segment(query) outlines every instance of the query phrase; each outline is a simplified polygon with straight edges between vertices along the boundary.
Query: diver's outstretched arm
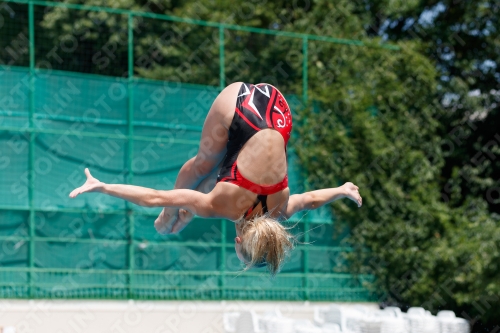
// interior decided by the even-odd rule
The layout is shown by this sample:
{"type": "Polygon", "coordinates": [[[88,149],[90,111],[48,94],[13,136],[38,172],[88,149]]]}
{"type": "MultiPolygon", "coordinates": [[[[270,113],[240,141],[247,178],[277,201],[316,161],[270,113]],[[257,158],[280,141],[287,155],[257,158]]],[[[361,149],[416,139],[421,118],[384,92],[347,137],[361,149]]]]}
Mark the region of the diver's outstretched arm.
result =
{"type": "Polygon", "coordinates": [[[85,173],[87,177],[86,183],[71,192],[69,196],[73,199],[80,194],[88,192],[99,192],[126,200],[141,206],[154,207],[173,207],[188,210],[199,216],[206,217],[215,217],[216,213],[213,209],[211,195],[191,190],[183,189],[167,191],[162,191],[138,186],[122,184],[106,184],[98,180],[91,175],[87,167],[85,173]]]}
{"type": "Polygon", "coordinates": [[[347,182],[342,186],[335,188],[329,188],[307,192],[290,196],[285,215],[287,219],[299,211],[316,209],[341,198],[348,198],[355,202],[360,208],[362,204],[362,198],[359,193],[357,186],[350,182],[347,182]]]}
{"type": "MultiPolygon", "coordinates": [[[[165,207],[154,222],[154,225],[157,231],[161,234],[177,233],[181,231],[190,223],[194,216],[192,212],[181,209],[181,210],[170,207],[165,207]]],[[[218,173],[220,169],[220,163],[213,171],[200,182],[199,182],[194,190],[206,194],[212,191],[216,184],[218,173]]],[[[183,167],[179,173],[174,189],[179,189],[183,188],[182,186],[186,185],[183,181],[187,173],[185,172],[188,168],[183,167]]],[[[185,165],[192,163],[193,159],[190,159],[185,165]]]]}

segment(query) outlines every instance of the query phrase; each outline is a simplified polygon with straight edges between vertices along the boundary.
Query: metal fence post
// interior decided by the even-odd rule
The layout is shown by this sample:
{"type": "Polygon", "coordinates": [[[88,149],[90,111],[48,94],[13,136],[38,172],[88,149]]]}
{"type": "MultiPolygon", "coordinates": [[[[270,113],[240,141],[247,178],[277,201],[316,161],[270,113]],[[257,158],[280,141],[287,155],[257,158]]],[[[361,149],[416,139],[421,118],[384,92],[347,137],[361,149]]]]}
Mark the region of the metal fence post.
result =
{"type": "Polygon", "coordinates": [[[34,5],[31,0],[28,5],[29,25],[29,55],[30,59],[29,63],[30,67],[29,76],[29,172],[28,170],[29,184],[29,248],[29,297],[33,299],[35,292],[34,287],[35,247],[35,221],[34,198],[34,184],[35,176],[34,172],[35,146],[34,116],[35,110],[35,58],[34,35],[34,5]]]}
{"type": "Polygon", "coordinates": [[[221,256],[220,275],[221,299],[225,299],[226,295],[226,283],[225,278],[226,278],[225,274],[226,268],[226,253],[227,251],[226,246],[227,242],[226,238],[227,222],[225,219],[221,220],[221,256]]]}
{"type": "MultiPolygon", "coordinates": [[[[310,299],[309,290],[309,247],[305,247],[303,251],[304,251],[303,255],[304,273],[304,297],[305,301],[310,299]]],[[[310,226],[310,222],[308,216],[306,216],[304,220],[304,242],[305,244],[309,244],[310,240],[309,230],[310,226]]]]}
{"type": "MultiPolygon", "coordinates": [[[[128,114],[127,123],[128,127],[127,158],[127,175],[126,180],[127,184],[132,184],[133,180],[133,171],[132,167],[133,155],[133,116],[134,118],[133,97],[134,69],[133,36],[133,14],[128,12],[128,19],[127,23],[128,29],[128,79],[127,83],[128,93],[128,114]]],[[[127,201],[127,216],[129,225],[128,264],[129,268],[128,279],[128,299],[133,298],[134,294],[133,291],[133,276],[135,263],[134,262],[134,212],[131,204],[127,201]]]]}
{"type": "Polygon", "coordinates": [[[226,83],[225,82],[225,49],[224,32],[224,28],[223,24],[219,24],[219,52],[220,72],[219,76],[220,78],[220,90],[222,91],[225,87],[226,83]]]}
{"type": "Polygon", "coordinates": [[[303,51],[303,66],[302,70],[303,82],[303,102],[307,104],[308,96],[308,38],[304,36],[302,45],[303,51]]]}
{"type": "MultiPolygon", "coordinates": [[[[302,95],[303,103],[306,105],[308,101],[308,38],[304,36],[302,42],[303,53],[302,80],[303,85],[302,89],[303,89],[302,95]]],[[[304,299],[308,301],[310,296],[309,293],[309,247],[305,248],[303,253],[304,277],[304,299]]],[[[309,218],[307,215],[304,219],[304,241],[307,245],[310,240],[308,229],[309,231],[310,223],[309,218]]]]}

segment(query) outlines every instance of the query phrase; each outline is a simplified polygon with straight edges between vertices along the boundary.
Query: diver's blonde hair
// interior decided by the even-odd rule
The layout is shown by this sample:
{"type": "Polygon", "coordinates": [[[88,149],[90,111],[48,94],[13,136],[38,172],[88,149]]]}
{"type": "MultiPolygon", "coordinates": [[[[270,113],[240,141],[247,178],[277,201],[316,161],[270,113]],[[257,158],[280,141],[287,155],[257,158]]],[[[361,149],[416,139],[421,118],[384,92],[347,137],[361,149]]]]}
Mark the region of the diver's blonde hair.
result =
{"type": "Polygon", "coordinates": [[[268,213],[248,220],[241,219],[238,223],[241,227],[241,253],[247,263],[246,271],[254,266],[258,266],[265,265],[273,277],[279,272],[287,256],[294,247],[295,239],[280,222],[275,219],[270,217],[268,213]]]}

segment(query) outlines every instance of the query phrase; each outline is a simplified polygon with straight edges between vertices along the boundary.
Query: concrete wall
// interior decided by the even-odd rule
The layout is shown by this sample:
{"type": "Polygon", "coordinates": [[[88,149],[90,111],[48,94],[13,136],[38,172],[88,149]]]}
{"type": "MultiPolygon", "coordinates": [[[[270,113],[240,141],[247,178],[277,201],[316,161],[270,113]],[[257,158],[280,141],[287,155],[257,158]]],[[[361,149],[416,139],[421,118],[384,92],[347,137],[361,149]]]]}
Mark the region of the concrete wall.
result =
{"type": "MultiPolygon", "coordinates": [[[[114,333],[144,332],[153,333],[172,333],[176,332],[189,333],[224,333],[222,314],[229,311],[236,311],[253,310],[260,313],[277,309],[285,316],[297,319],[313,319],[314,307],[329,303],[285,302],[211,301],[95,301],[70,300],[0,300],[0,326],[16,326],[16,333],[97,333],[105,332],[114,333]]],[[[374,309],[378,308],[375,303],[365,304],[374,309]]]]}

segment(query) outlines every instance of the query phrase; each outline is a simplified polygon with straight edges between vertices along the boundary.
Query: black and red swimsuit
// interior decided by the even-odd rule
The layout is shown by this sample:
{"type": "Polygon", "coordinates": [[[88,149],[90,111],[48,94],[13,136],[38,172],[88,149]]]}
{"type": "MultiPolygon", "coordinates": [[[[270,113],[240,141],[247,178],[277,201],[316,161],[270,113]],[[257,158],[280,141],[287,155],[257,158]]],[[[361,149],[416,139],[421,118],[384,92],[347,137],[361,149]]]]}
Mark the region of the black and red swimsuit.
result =
{"type": "Polygon", "coordinates": [[[229,137],[227,147],[227,151],[218,177],[216,182],[228,182],[239,186],[258,194],[259,200],[254,207],[260,202],[265,206],[265,196],[276,193],[288,187],[288,178],[286,174],[282,181],[274,185],[266,186],[259,185],[254,183],[242,176],[237,167],[237,157],[244,144],[254,135],[262,129],[267,129],[271,128],[277,130],[283,137],[285,144],[285,149],[291,133],[292,125],[292,119],[290,109],[284,97],[274,86],[263,83],[255,85],[247,83],[243,83],[239,91],[236,103],[235,112],[229,131],[229,137]]]}

